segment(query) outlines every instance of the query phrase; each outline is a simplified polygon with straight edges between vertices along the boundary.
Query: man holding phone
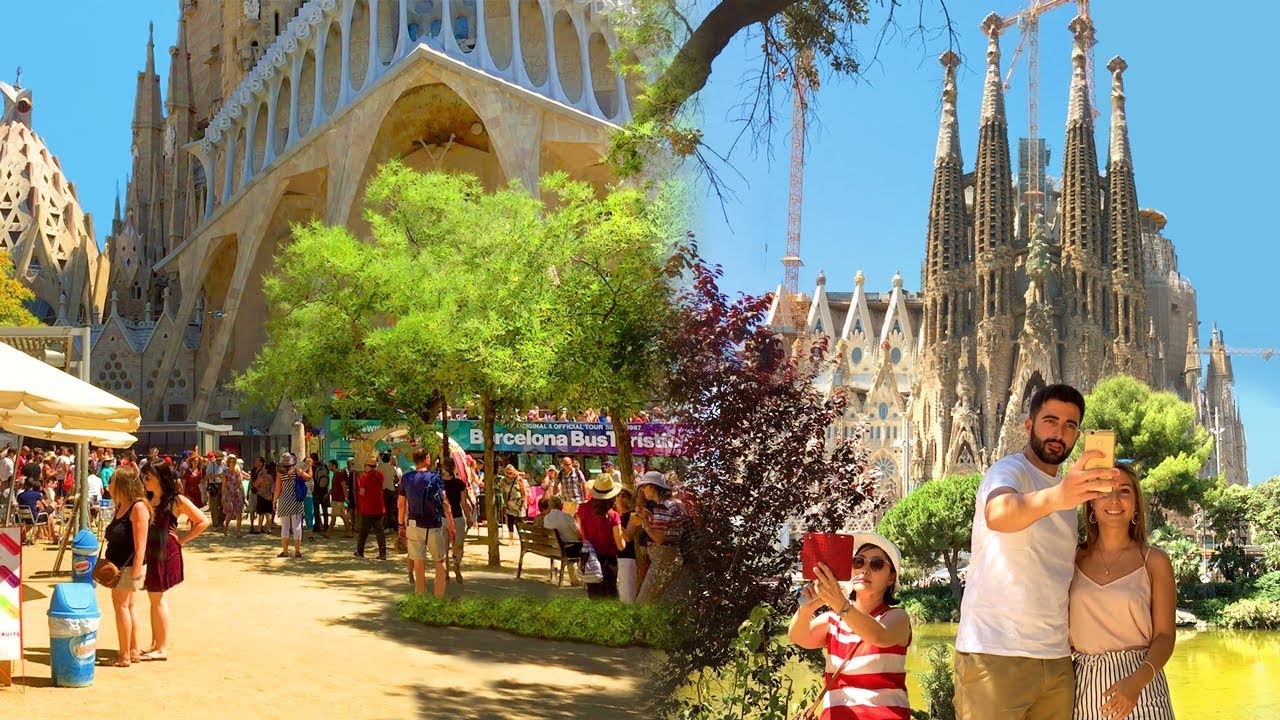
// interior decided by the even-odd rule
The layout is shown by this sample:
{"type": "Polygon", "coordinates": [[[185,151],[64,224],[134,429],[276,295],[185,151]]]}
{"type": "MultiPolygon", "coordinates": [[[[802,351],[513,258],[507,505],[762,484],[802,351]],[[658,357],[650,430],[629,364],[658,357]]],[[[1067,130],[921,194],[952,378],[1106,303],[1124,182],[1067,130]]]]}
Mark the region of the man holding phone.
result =
{"type": "Polygon", "coordinates": [[[1068,595],[1077,541],[1077,506],[1110,492],[1117,471],[1113,468],[1085,470],[1085,462],[1102,457],[1101,451],[1086,452],[1061,479],[1057,474],[1078,440],[1086,402],[1080,392],[1067,384],[1045,386],[1033,396],[1025,426],[1030,437],[1024,450],[999,460],[988,469],[976,495],[970,565],[957,638],[955,706],[958,720],[1070,720],[1073,711],[1075,686],[1068,635],[1068,595]]]}

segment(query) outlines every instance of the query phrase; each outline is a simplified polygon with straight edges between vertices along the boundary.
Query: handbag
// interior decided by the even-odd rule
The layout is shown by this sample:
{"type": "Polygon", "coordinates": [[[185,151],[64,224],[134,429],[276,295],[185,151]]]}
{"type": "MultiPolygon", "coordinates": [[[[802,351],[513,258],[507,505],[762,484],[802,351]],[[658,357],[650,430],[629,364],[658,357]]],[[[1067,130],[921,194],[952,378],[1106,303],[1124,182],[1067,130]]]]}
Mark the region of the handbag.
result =
{"type": "Polygon", "coordinates": [[[114,589],[119,583],[121,576],[121,569],[112,562],[102,560],[102,554],[106,544],[105,539],[100,545],[98,558],[91,576],[92,580],[103,587],[114,589]]]}
{"type": "Polygon", "coordinates": [[[578,574],[584,584],[593,584],[602,582],[604,578],[601,564],[593,547],[590,542],[583,542],[578,561],[579,565],[578,574]]]}

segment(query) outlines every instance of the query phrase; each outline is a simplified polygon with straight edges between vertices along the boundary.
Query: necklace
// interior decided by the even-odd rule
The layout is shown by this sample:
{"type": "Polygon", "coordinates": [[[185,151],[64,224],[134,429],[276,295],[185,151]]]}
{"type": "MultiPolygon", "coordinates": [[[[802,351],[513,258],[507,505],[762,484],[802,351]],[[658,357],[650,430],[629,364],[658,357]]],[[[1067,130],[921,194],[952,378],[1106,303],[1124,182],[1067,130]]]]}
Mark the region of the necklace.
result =
{"type": "Polygon", "coordinates": [[[1099,548],[1098,554],[1100,562],[1104,565],[1104,574],[1109,577],[1111,574],[1111,567],[1114,563],[1114,561],[1120,558],[1128,549],[1128,547],[1124,547],[1108,562],[1105,555],[1099,548]]]}

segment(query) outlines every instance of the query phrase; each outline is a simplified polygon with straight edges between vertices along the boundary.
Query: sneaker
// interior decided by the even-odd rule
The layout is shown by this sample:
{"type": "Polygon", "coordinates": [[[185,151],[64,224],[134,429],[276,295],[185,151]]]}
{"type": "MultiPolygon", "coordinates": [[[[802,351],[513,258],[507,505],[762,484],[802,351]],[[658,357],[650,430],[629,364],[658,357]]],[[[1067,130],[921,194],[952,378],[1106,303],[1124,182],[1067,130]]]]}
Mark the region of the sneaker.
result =
{"type": "Polygon", "coordinates": [[[380,561],[384,561],[388,558],[385,554],[381,554],[376,557],[380,561]]]}
{"type": "Polygon", "coordinates": [[[362,552],[358,551],[354,551],[356,552],[353,552],[353,556],[359,558],[364,558],[365,556],[362,552]]]}

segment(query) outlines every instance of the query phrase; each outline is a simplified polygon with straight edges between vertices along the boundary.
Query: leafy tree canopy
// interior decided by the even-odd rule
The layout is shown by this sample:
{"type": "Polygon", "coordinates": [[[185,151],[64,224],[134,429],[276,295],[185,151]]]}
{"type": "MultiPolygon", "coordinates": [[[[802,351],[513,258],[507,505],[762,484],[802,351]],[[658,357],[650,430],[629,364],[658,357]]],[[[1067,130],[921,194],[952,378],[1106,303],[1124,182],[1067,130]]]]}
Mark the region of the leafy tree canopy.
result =
{"type": "MultiPolygon", "coordinates": [[[[1215,479],[1200,476],[1212,449],[1212,439],[1206,430],[1196,424],[1194,407],[1170,392],[1156,392],[1132,376],[1118,375],[1101,380],[1087,397],[1083,427],[1116,430],[1116,458],[1132,458],[1145,474],[1141,485],[1155,511],[1173,510],[1186,514],[1191,514],[1193,503],[1198,503],[1215,484],[1215,479]]],[[[1078,457],[1084,445],[1079,443],[1073,457],[1078,457]]]]}
{"type": "Polygon", "coordinates": [[[929,569],[941,561],[949,571],[952,591],[957,598],[961,594],[958,573],[959,553],[970,548],[976,494],[982,479],[981,474],[947,476],[926,483],[893,506],[881,522],[880,530],[898,545],[905,558],[929,569]]]}
{"type": "Polygon", "coordinates": [[[1207,492],[1201,504],[1205,511],[1207,525],[1213,534],[1220,542],[1247,528],[1250,518],[1250,511],[1252,504],[1252,493],[1250,488],[1237,485],[1218,485],[1207,492]]]}
{"type": "Polygon", "coordinates": [[[33,291],[14,277],[15,268],[8,251],[0,249],[0,326],[38,326],[39,321],[23,304],[35,298],[33,291]]]}
{"type": "Polygon", "coordinates": [[[1249,509],[1249,516],[1257,532],[1268,542],[1280,542],[1280,476],[1276,476],[1252,488],[1249,509]]]}

